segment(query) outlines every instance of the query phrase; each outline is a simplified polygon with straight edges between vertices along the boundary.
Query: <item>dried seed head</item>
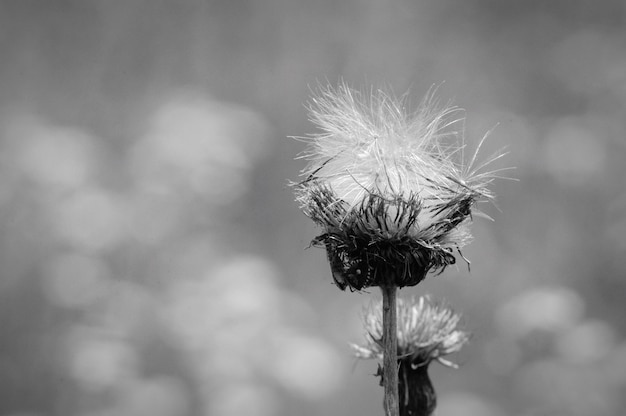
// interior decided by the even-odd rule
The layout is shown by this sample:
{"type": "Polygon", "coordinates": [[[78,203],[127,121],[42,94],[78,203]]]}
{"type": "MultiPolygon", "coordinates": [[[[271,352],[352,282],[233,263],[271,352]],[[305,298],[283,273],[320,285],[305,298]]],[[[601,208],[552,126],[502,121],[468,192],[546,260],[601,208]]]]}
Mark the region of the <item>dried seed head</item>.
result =
{"type": "Polygon", "coordinates": [[[463,149],[462,136],[451,128],[459,120],[451,117],[460,110],[453,107],[439,107],[430,94],[412,116],[405,113],[406,99],[397,99],[381,91],[372,92],[368,97],[341,84],[337,89],[323,88],[312,100],[310,107],[311,120],[321,129],[321,133],[307,137],[310,147],[303,155],[310,163],[303,172],[305,179],[295,185],[296,198],[305,214],[315,221],[325,232],[312,242],[326,248],[335,281],[341,289],[348,287],[355,290],[385,284],[393,284],[399,287],[415,285],[421,281],[429,271],[442,271],[446,266],[455,262],[454,253],[470,240],[467,224],[475,202],[493,197],[486,187],[494,177],[489,173],[479,173],[474,168],[475,156],[467,166],[462,164],[463,149]]]}

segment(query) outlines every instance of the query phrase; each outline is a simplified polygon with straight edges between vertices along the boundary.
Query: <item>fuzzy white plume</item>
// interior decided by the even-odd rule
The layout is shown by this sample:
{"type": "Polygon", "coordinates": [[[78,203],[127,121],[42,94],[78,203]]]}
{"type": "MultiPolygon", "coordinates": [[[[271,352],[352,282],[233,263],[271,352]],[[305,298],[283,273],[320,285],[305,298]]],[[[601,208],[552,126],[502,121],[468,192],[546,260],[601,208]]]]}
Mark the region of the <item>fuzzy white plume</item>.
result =
{"type": "Polygon", "coordinates": [[[460,154],[463,148],[462,135],[451,127],[463,118],[452,118],[462,111],[455,107],[438,105],[430,93],[414,113],[407,113],[407,98],[398,99],[381,90],[373,91],[367,96],[342,84],[337,89],[329,87],[320,91],[312,100],[310,107],[311,120],[323,131],[310,137],[310,149],[304,156],[311,162],[304,173],[325,180],[340,198],[354,206],[369,192],[387,196],[399,196],[411,193],[420,194],[422,198],[438,198],[442,190],[455,190],[466,181],[462,174],[467,171],[460,164],[460,154]]]}

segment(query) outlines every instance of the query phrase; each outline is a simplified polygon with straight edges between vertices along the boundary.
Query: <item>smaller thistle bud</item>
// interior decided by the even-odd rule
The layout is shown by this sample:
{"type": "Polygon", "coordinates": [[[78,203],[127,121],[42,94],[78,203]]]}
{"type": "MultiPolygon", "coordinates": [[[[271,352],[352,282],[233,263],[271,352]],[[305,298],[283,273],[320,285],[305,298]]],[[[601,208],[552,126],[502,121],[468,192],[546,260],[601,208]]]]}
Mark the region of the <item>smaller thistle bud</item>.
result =
{"type": "Polygon", "coordinates": [[[449,265],[455,263],[455,255],[471,238],[468,225],[475,202],[493,197],[486,187],[493,178],[493,172],[478,173],[487,163],[474,167],[476,155],[464,165],[462,134],[450,128],[460,119],[451,119],[458,110],[452,107],[439,107],[429,95],[414,114],[405,114],[406,100],[398,100],[381,91],[372,92],[368,97],[341,84],[337,89],[327,88],[315,96],[310,107],[311,120],[321,129],[321,133],[307,137],[310,147],[303,157],[310,161],[303,173],[306,179],[294,185],[297,200],[303,212],[322,228],[323,233],[311,242],[326,249],[334,281],[340,289],[360,290],[372,286],[394,286],[399,288],[416,285],[431,271],[442,271],[449,265]]]}
{"type": "MultiPolygon", "coordinates": [[[[469,340],[469,333],[458,328],[462,317],[443,305],[434,303],[427,297],[421,297],[417,300],[398,299],[397,308],[397,319],[399,382],[399,407],[401,416],[427,416],[432,414],[436,406],[436,394],[428,374],[428,366],[434,360],[450,367],[456,368],[455,364],[445,359],[445,356],[459,351],[469,340]]],[[[351,345],[357,358],[383,360],[382,336],[383,332],[382,313],[382,304],[378,302],[369,307],[365,314],[364,321],[367,335],[365,345],[351,345]]],[[[376,375],[381,376],[381,386],[383,382],[380,364],[376,375]]]]}

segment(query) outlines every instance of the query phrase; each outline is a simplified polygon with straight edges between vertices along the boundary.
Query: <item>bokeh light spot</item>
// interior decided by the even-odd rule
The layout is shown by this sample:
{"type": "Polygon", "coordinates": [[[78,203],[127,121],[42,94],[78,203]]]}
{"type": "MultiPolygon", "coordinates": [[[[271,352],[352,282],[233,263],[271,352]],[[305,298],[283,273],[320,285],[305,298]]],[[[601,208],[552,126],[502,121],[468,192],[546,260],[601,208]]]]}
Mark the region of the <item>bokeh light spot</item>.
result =
{"type": "Polygon", "coordinates": [[[104,190],[92,189],[82,191],[68,197],[52,210],[52,218],[53,226],[59,238],[76,247],[93,251],[105,250],[114,246],[124,239],[128,231],[126,210],[124,203],[120,197],[104,190]]]}
{"type": "Polygon", "coordinates": [[[616,342],[615,330],[606,323],[601,321],[585,321],[559,336],[556,343],[557,350],[564,358],[575,363],[586,363],[595,361],[607,356],[615,346],[616,342]]]}
{"type": "Polygon", "coordinates": [[[70,188],[74,188],[84,184],[90,179],[96,166],[95,139],[88,134],[75,128],[66,128],[48,125],[32,117],[26,117],[15,120],[8,133],[9,140],[13,141],[16,148],[16,158],[19,168],[29,177],[40,184],[70,188]]]}
{"type": "Polygon", "coordinates": [[[115,386],[125,380],[136,377],[138,369],[138,358],[135,351],[125,342],[108,337],[91,330],[76,328],[68,338],[68,347],[67,356],[70,373],[83,389],[97,391],[115,386]]]}
{"type": "Polygon", "coordinates": [[[271,364],[275,376],[281,383],[283,387],[311,400],[317,400],[327,397],[337,390],[343,378],[342,369],[342,361],[337,352],[329,345],[321,340],[303,335],[286,333],[276,339],[276,356],[271,364]]]}
{"type": "Polygon", "coordinates": [[[132,157],[133,173],[140,186],[145,189],[177,193],[182,189],[189,189],[206,197],[218,205],[226,205],[242,195],[248,188],[248,173],[252,167],[252,163],[267,151],[267,125],[261,116],[250,110],[237,106],[218,102],[191,94],[183,94],[165,103],[155,112],[149,131],[134,147],[132,157]]]}
{"type": "Polygon", "coordinates": [[[581,296],[570,288],[548,288],[532,289],[518,295],[502,305],[496,313],[496,322],[500,331],[515,337],[522,337],[534,330],[554,331],[559,332],[570,328],[578,322],[584,314],[585,304],[581,296]]]}
{"type": "Polygon", "coordinates": [[[107,290],[106,281],[108,277],[108,272],[106,264],[96,258],[74,253],[70,253],[55,257],[45,265],[42,283],[46,297],[54,304],[58,306],[70,308],[90,306],[95,301],[103,296],[107,290]]]}

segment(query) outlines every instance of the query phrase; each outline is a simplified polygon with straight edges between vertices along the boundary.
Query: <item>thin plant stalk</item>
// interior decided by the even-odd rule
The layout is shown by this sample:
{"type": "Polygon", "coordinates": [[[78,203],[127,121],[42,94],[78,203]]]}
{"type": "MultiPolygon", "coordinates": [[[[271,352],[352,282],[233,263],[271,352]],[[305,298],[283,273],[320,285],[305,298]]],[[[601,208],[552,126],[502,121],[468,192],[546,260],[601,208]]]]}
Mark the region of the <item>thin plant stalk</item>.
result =
{"type": "Polygon", "coordinates": [[[398,369],[397,346],[397,287],[394,285],[383,285],[381,287],[383,302],[383,368],[382,379],[384,391],[384,408],[387,416],[399,416],[398,391],[398,369]]]}

